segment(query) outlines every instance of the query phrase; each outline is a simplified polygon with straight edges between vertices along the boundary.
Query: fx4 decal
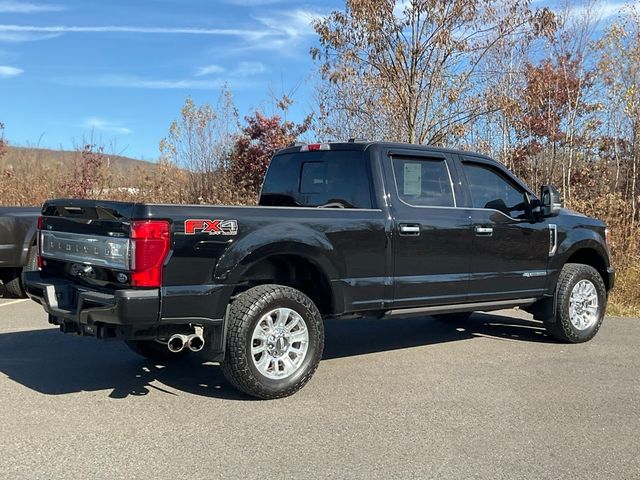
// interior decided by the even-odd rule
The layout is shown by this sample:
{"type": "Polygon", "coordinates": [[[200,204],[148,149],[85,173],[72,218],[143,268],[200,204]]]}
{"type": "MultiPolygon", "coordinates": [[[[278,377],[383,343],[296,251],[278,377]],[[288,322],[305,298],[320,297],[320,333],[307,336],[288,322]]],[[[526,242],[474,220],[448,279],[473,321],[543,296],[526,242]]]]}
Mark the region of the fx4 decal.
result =
{"type": "Polygon", "coordinates": [[[213,220],[205,219],[189,219],[184,221],[185,234],[192,235],[199,233],[207,233],[210,235],[237,235],[238,231],[238,225],[236,220],[221,220],[217,219],[213,220]]]}

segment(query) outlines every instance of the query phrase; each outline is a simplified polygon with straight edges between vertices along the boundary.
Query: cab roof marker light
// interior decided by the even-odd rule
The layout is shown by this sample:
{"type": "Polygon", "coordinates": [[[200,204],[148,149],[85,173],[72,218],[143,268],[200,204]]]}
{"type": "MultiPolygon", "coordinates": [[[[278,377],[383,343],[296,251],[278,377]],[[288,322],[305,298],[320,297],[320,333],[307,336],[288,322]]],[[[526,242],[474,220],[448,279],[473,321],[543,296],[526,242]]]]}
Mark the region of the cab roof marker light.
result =
{"type": "Polygon", "coordinates": [[[309,144],[302,146],[300,150],[301,152],[314,151],[326,151],[331,150],[330,144],[326,143],[318,143],[314,144],[309,144]]]}

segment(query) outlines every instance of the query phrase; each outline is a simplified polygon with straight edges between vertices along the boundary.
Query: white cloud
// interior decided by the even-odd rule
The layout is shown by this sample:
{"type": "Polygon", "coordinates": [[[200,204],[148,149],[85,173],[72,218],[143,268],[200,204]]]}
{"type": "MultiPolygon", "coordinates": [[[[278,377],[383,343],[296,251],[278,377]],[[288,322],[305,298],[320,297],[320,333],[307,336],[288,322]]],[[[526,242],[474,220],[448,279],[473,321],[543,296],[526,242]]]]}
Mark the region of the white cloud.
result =
{"type": "MultiPolygon", "coordinates": [[[[50,25],[46,26],[30,25],[0,24],[0,42],[22,42],[42,40],[65,34],[72,34],[109,33],[114,34],[125,33],[161,35],[186,35],[219,36],[235,37],[239,40],[234,51],[251,50],[278,50],[281,54],[290,55],[310,36],[316,35],[311,22],[324,17],[320,13],[313,11],[299,8],[294,10],[278,11],[268,15],[258,16],[253,18],[255,26],[249,29],[235,28],[162,27],[125,26],[109,25],[87,26],[59,25],[50,25]]],[[[196,75],[204,76],[214,72],[203,71],[197,71],[196,75]]]]}
{"type": "Polygon", "coordinates": [[[244,61],[239,63],[234,69],[228,70],[221,66],[213,64],[200,67],[196,69],[195,76],[197,77],[215,75],[223,79],[223,73],[225,79],[243,78],[257,75],[266,72],[267,68],[263,63],[259,62],[244,61]]]}
{"type": "Polygon", "coordinates": [[[53,12],[66,10],[65,6],[53,4],[38,4],[27,2],[22,2],[10,0],[0,0],[0,13],[17,13],[24,14],[46,12],[53,12]]]}
{"type": "Polygon", "coordinates": [[[189,35],[237,37],[240,41],[238,49],[278,49],[285,53],[291,50],[292,46],[297,46],[303,38],[315,34],[312,22],[324,16],[311,10],[299,9],[289,11],[282,11],[269,15],[254,17],[257,24],[254,29],[228,28],[167,27],[119,26],[115,25],[87,26],[59,25],[50,25],[46,26],[30,25],[0,24],[0,41],[9,42],[24,42],[49,39],[63,34],[86,33],[110,33],[114,34],[123,33],[166,35],[189,35]]]}
{"type": "Polygon", "coordinates": [[[260,62],[239,62],[238,67],[234,70],[233,74],[241,77],[252,76],[257,75],[266,71],[266,68],[264,64],[260,62]]]}
{"type": "Polygon", "coordinates": [[[24,32],[3,32],[0,28],[0,42],[13,43],[19,43],[37,41],[52,39],[60,36],[60,34],[43,34],[24,32]]]}
{"type": "Polygon", "coordinates": [[[88,117],[82,125],[82,128],[85,128],[104,132],[117,134],[128,135],[134,132],[130,129],[117,122],[113,122],[108,120],[97,117],[88,117]]]}
{"type": "Polygon", "coordinates": [[[277,51],[279,55],[294,56],[300,54],[299,47],[303,44],[308,45],[308,37],[316,35],[312,22],[321,19],[326,16],[313,10],[297,9],[292,11],[282,11],[267,15],[254,17],[263,26],[265,34],[263,38],[249,39],[243,44],[239,44],[233,51],[240,52],[254,50],[262,50],[277,51]]]}
{"type": "Polygon", "coordinates": [[[627,1],[602,1],[586,5],[582,5],[578,4],[569,6],[568,10],[564,12],[560,11],[561,14],[566,12],[566,15],[570,18],[577,19],[577,20],[586,18],[593,22],[602,21],[606,21],[616,16],[625,14],[631,4],[627,1]]]}
{"type": "Polygon", "coordinates": [[[301,9],[283,12],[277,15],[256,17],[258,21],[268,28],[271,35],[277,35],[286,37],[290,39],[296,39],[304,36],[316,34],[312,26],[312,21],[322,18],[323,16],[313,11],[301,9]]]}
{"type": "Polygon", "coordinates": [[[146,89],[165,89],[202,90],[217,90],[227,83],[237,88],[241,88],[250,85],[248,81],[219,78],[207,79],[155,79],[130,75],[111,74],[94,77],[75,77],[58,79],[59,82],[66,85],[85,87],[102,87],[123,88],[146,89]]]}
{"type": "Polygon", "coordinates": [[[17,76],[23,73],[24,71],[22,69],[10,66],[6,66],[0,65],[0,78],[9,78],[17,76]]]}
{"type": "Polygon", "coordinates": [[[87,27],[77,26],[45,26],[23,25],[8,25],[4,24],[0,26],[0,32],[5,33],[48,33],[53,34],[76,33],[128,33],[151,34],[177,34],[198,35],[221,36],[234,36],[252,39],[257,39],[263,37],[268,34],[267,32],[238,29],[205,28],[187,27],[150,27],[128,26],[91,26],[87,27]]]}
{"type": "Polygon", "coordinates": [[[225,71],[226,70],[222,67],[218,65],[205,65],[207,66],[198,67],[196,71],[195,76],[204,76],[221,73],[225,71]]]}

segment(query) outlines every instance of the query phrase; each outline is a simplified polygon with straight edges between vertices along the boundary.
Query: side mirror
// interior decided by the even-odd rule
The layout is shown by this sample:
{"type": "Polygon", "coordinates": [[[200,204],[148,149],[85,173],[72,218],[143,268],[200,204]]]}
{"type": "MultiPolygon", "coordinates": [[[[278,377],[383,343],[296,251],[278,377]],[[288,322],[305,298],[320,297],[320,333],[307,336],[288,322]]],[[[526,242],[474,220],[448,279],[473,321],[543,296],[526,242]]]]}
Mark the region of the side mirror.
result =
{"type": "Polygon", "coordinates": [[[562,203],[561,199],[560,194],[556,187],[552,185],[543,185],[541,188],[541,194],[540,198],[542,214],[545,217],[552,217],[558,215],[562,207],[562,203]]]}

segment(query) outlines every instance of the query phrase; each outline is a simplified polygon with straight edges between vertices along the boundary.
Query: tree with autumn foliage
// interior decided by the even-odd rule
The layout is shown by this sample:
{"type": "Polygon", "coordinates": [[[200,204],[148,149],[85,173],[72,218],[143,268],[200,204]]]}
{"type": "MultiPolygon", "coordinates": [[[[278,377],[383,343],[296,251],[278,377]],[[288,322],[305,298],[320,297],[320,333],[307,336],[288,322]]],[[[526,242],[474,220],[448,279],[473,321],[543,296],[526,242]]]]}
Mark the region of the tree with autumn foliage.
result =
{"type": "Polygon", "coordinates": [[[79,156],[75,162],[74,174],[63,185],[63,190],[67,196],[74,198],[100,198],[105,187],[105,169],[107,161],[103,146],[90,143],[86,143],[79,152],[79,156]]]}
{"type": "Polygon", "coordinates": [[[535,185],[553,182],[560,178],[566,201],[570,199],[571,180],[575,159],[575,144],[587,145],[592,141],[595,123],[579,123],[597,110],[597,104],[588,102],[587,93],[594,85],[595,72],[585,72],[582,67],[582,59],[565,56],[544,59],[537,64],[527,63],[524,70],[525,85],[520,98],[520,115],[511,119],[517,142],[513,147],[511,162],[515,172],[535,185]],[[580,124],[586,128],[578,128],[580,124]]]}
{"type": "Polygon", "coordinates": [[[274,153],[294,142],[302,135],[309,130],[311,123],[311,117],[306,117],[302,123],[296,123],[282,119],[279,115],[267,116],[257,110],[253,115],[245,118],[246,123],[241,132],[236,138],[232,153],[231,171],[234,179],[241,188],[245,188],[252,194],[257,196],[270,161],[274,153]]]}

